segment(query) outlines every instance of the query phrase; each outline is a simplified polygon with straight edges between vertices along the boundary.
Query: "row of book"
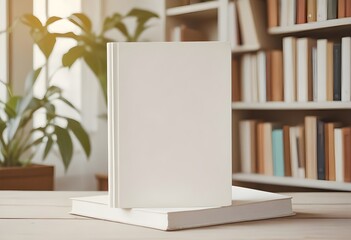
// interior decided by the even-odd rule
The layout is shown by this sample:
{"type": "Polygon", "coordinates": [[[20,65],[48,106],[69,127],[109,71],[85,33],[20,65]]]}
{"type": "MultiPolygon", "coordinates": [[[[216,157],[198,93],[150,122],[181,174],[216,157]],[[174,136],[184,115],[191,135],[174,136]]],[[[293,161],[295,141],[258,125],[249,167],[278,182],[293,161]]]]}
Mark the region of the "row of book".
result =
{"type": "Polygon", "coordinates": [[[285,37],[283,40],[283,50],[260,51],[253,54],[244,54],[240,58],[233,59],[232,66],[232,101],[255,102],[278,101],[293,102],[299,102],[316,101],[320,102],[333,101],[343,101],[347,102],[351,101],[351,37],[344,37],[340,40],[334,40],[305,38],[285,37]]]}
{"type": "Polygon", "coordinates": [[[300,24],[312,22],[316,22],[339,18],[351,17],[351,1],[347,0],[268,0],[267,7],[268,27],[285,26],[290,26],[296,24],[300,24]]]}
{"type": "Polygon", "coordinates": [[[274,176],[280,176],[346,182],[351,182],[351,127],[342,127],[341,123],[324,121],[316,116],[306,116],[304,120],[304,124],[297,126],[282,125],[270,122],[265,122],[258,120],[242,120],[239,123],[241,170],[245,173],[255,173],[274,176]]]}

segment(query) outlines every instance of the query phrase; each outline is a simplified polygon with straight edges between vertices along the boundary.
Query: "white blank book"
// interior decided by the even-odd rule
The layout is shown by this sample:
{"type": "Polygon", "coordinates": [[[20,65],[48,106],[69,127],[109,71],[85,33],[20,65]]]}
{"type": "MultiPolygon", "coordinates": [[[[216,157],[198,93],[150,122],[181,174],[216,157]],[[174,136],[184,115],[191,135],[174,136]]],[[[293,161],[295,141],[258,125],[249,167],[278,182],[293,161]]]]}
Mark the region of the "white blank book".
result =
{"type": "Polygon", "coordinates": [[[122,208],[149,207],[203,207],[231,205],[232,168],[231,163],[231,52],[229,43],[219,42],[168,42],[160,43],[151,42],[147,43],[108,43],[108,102],[109,186],[110,206],[122,208]]]}

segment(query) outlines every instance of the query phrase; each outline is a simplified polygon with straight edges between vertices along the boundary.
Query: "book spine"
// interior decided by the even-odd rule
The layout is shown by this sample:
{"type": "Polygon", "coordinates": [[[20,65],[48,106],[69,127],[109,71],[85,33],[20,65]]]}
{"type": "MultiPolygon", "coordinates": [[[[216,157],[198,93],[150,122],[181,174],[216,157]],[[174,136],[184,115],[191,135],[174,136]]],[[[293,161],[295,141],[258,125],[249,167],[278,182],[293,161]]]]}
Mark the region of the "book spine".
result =
{"type": "Polygon", "coordinates": [[[257,173],[262,174],[266,173],[265,172],[264,153],[265,152],[264,145],[264,123],[258,123],[257,126],[257,173]]]}
{"type": "Polygon", "coordinates": [[[251,136],[250,121],[246,120],[239,122],[240,147],[240,151],[241,167],[241,171],[244,173],[251,173],[251,168],[252,170],[251,164],[252,155],[251,157],[252,150],[251,152],[252,145],[251,147],[252,140],[251,142],[251,136]]]}
{"type": "Polygon", "coordinates": [[[318,85],[316,89],[317,89],[317,101],[326,101],[327,99],[326,92],[327,94],[327,40],[325,39],[318,39],[317,42],[317,79],[318,85]]]}
{"type": "Polygon", "coordinates": [[[250,54],[245,54],[242,56],[241,67],[241,84],[242,92],[241,90],[242,96],[242,101],[247,103],[252,102],[251,89],[252,89],[251,80],[251,61],[250,54]]]}
{"type": "Polygon", "coordinates": [[[325,180],[325,164],[326,166],[325,157],[325,151],[324,153],[325,147],[325,137],[324,126],[324,122],[318,119],[317,122],[317,178],[320,180],[325,180]]]}
{"type": "Polygon", "coordinates": [[[251,90],[252,102],[258,102],[259,89],[258,88],[258,80],[257,63],[257,56],[256,54],[252,54],[251,57],[251,90]]]}
{"type": "Polygon", "coordinates": [[[297,139],[298,157],[298,161],[299,177],[301,178],[305,178],[306,176],[306,164],[305,139],[305,128],[302,126],[298,126],[297,135],[298,135],[297,139]]]}
{"type": "Polygon", "coordinates": [[[264,123],[263,129],[264,139],[264,162],[265,166],[264,167],[265,175],[273,176],[273,161],[272,142],[272,123],[264,123]]]}
{"type": "Polygon", "coordinates": [[[291,145],[290,138],[291,140],[290,132],[290,128],[288,125],[284,125],[286,126],[283,126],[283,144],[284,162],[284,176],[292,176],[292,163],[291,154],[292,148],[291,150],[291,145]]]}
{"type": "Polygon", "coordinates": [[[296,0],[296,23],[298,24],[302,24],[307,22],[307,4],[306,0],[296,0]]]}
{"type": "Polygon", "coordinates": [[[284,68],[283,66],[284,72],[284,85],[283,83],[284,89],[284,101],[287,102],[292,102],[296,101],[296,47],[296,38],[292,37],[287,37],[283,39],[283,52],[284,68]]]}
{"type": "Polygon", "coordinates": [[[349,127],[345,127],[347,128],[342,128],[343,136],[343,144],[344,162],[344,181],[347,182],[351,182],[351,147],[350,149],[351,143],[351,128],[349,127]]]}
{"type": "Polygon", "coordinates": [[[326,123],[325,126],[325,163],[326,161],[325,168],[325,172],[326,180],[328,180],[335,181],[335,157],[334,159],[335,154],[334,137],[334,123],[326,123]]]}
{"type": "Polygon", "coordinates": [[[344,180],[344,153],[343,146],[344,148],[343,140],[343,136],[342,129],[340,128],[335,128],[334,131],[334,142],[335,150],[334,154],[335,162],[335,180],[339,182],[343,182],[344,180]]]}
{"type": "Polygon", "coordinates": [[[317,0],[317,21],[326,21],[327,19],[327,0],[317,0]]]}
{"type": "MultiPolygon", "coordinates": [[[[291,165],[290,163],[291,169],[291,175],[296,178],[299,177],[299,167],[298,144],[298,131],[299,131],[298,127],[289,127],[289,135],[290,155],[291,165]]],[[[286,143],[284,141],[284,147],[286,143]]],[[[286,163],[288,161],[285,161],[285,165],[286,163]]],[[[284,148],[284,152],[285,154],[285,150],[284,148]]]]}
{"type": "Polygon", "coordinates": [[[280,20],[279,25],[283,27],[286,26],[288,26],[288,22],[289,8],[289,1],[287,0],[280,0],[280,20]]]}
{"type": "Polygon", "coordinates": [[[296,81],[297,85],[297,101],[302,102],[307,102],[308,100],[308,73],[312,70],[307,68],[309,67],[308,61],[312,58],[308,58],[308,39],[306,38],[299,38],[301,39],[297,39],[296,56],[296,67],[297,77],[296,81]]]}
{"type": "Polygon", "coordinates": [[[327,0],[327,17],[328,21],[330,19],[336,19],[337,17],[337,0],[327,0]]]}
{"type": "Polygon", "coordinates": [[[340,43],[336,43],[334,44],[333,55],[333,75],[334,79],[333,86],[333,100],[336,101],[341,101],[341,45],[340,43]]]}
{"type": "Polygon", "coordinates": [[[283,101],[284,99],[283,86],[283,55],[281,50],[273,50],[271,53],[272,60],[271,69],[271,86],[272,88],[271,93],[272,97],[272,101],[283,101]]]}
{"type": "Polygon", "coordinates": [[[327,69],[326,89],[326,93],[327,101],[333,101],[334,92],[333,89],[334,82],[333,61],[333,42],[329,41],[327,43],[327,66],[326,71],[327,69]]]}
{"type": "Polygon", "coordinates": [[[346,102],[351,101],[351,37],[343,37],[342,39],[341,52],[342,61],[341,66],[341,100],[346,102]]]}
{"type": "Polygon", "coordinates": [[[274,27],[278,26],[279,22],[278,7],[279,7],[278,5],[279,1],[277,0],[268,0],[267,3],[267,9],[268,23],[268,27],[274,27]]]}
{"type": "Polygon", "coordinates": [[[338,0],[338,4],[337,2],[338,8],[338,18],[344,18],[346,16],[345,12],[346,14],[345,10],[346,0],[338,0]]]}
{"type": "Polygon", "coordinates": [[[268,101],[272,101],[272,86],[271,82],[272,76],[272,62],[271,51],[266,51],[266,100],[268,101]]]}
{"type": "Polygon", "coordinates": [[[317,49],[318,48],[314,47],[312,49],[312,100],[314,101],[318,101],[318,81],[317,61],[317,49]]]}
{"type": "Polygon", "coordinates": [[[281,129],[274,129],[272,132],[272,143],[273,163],[273,168],[274,176],[284,176],[284,156],[283,137],[283,130],[281,129]]]}
{"type": "Polygon", "coordinates": [[[258,82],[258,101],[261,102],[266,102],[267,98],[266,100],[266,53],[263,51],[259,51],[257,55],[257,64],[258,82]]]}
{"type": "Polygon", "coordinates": [[[296,0],[287,0],[288,2],[288,23],[286,23],[290,26],[295,24],[296,22],[296,0]]]}
{"type": "Polygon", "coordinates": [[[241,101],[241,94],[240,77],[240,63],[237,59],[233,59],[232,62],[232,102],[241,101]]]}
{"type": "Polygon", "coordinates": [[[310,179],[317,179],[317,118],[314,116],[306,116],[305,119],[305,139],[306,163],[305,161],[306,167],[306,177],[310,179]]]}
{"type": "Polygon", "coordinates": [[[349,0],[345,0],[345,17],[351,17],[351,1],[349,0]]]}
{"type": "Polygon", "coordinates": [[[317,0],[307,0],[307,22],[315,22],[317,19],[317,0]]]}

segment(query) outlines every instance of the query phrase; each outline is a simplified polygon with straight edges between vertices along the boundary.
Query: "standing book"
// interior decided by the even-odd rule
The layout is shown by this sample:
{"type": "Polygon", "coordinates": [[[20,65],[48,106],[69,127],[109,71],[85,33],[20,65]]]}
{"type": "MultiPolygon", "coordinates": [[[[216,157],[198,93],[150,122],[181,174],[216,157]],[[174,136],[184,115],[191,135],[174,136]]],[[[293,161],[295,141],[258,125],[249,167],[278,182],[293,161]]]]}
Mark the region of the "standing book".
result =
{"type": "Polygon", "coordinates": [[[90,217],[105,220],[136,225],[163,230],[176,230],[238,222],[265,219],[289,216],[294,214],[292,210],[291,197],[285,196],[278,194],[238,187],[232,187],[232,205],[224,207],[200,208],[135,208],[131,209],[111,208],[108,205],[108,195],[104,195],[88,197],[74,198],[72,206],[72,214],[90,217]]]}
{"type": "Polygon", "coordinates": [[[108,43],[108,77],[109,191],[111,207],[129,208],[136,207],[201,207],[224,206],[231,204],[232,161],[231,149],[231,51],[229,43],[219,42],[150,42],[146,43],[108,43]],[[212,190],[208,191],[210,185],[212,190]]]}

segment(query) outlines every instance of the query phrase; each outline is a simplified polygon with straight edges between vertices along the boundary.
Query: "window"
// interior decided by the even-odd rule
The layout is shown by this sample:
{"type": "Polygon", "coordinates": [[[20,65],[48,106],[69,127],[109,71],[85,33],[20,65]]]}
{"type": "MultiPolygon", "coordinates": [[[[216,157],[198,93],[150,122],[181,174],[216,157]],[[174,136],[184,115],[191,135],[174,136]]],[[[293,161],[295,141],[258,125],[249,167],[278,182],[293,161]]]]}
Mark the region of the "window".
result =
{"type": "MultiPolygon", "coordinates": [[[[8,81],[8,38],[7,34],[0,34],[0,80],[6,82],[8,81]]],[[[8,22],[8,18],[7,13],[8,15],[8,9],[7,0],[0,0],[0,30],[3,30],[7,28],[8,22]]],[[[0,100],[4,101],[6,97],[6,88],[1,83],[0,88],[0,100]]]]}

